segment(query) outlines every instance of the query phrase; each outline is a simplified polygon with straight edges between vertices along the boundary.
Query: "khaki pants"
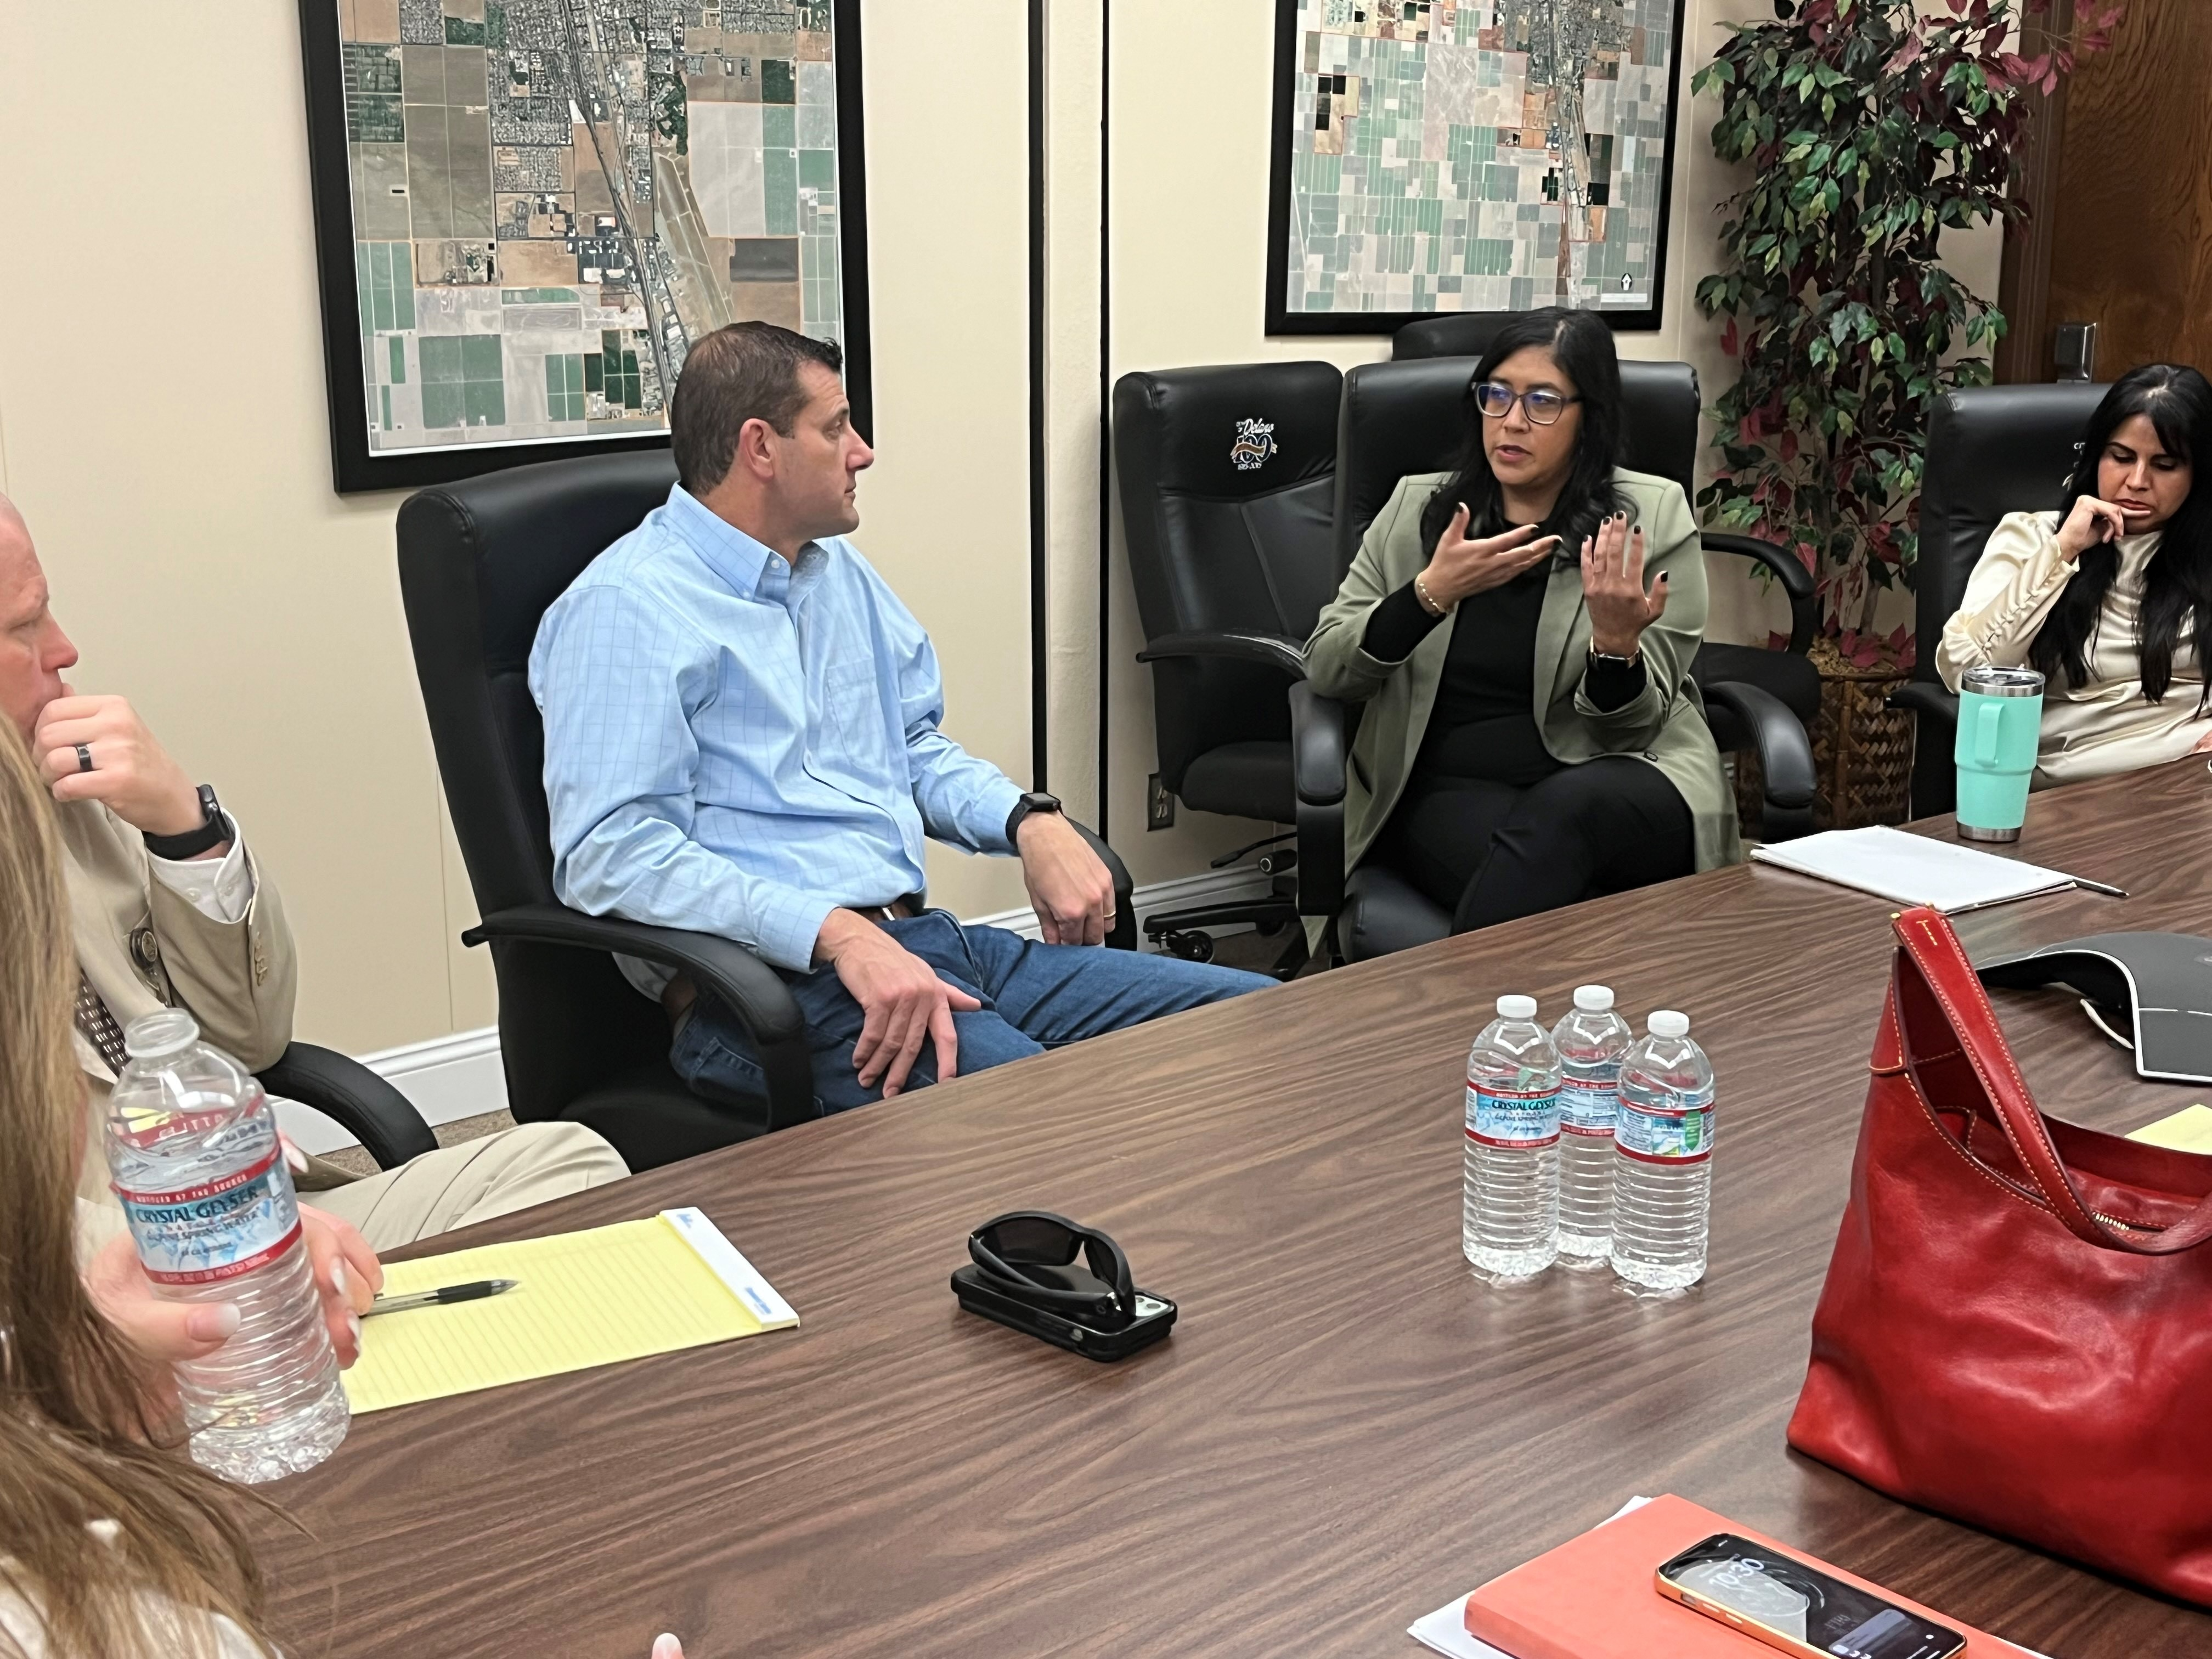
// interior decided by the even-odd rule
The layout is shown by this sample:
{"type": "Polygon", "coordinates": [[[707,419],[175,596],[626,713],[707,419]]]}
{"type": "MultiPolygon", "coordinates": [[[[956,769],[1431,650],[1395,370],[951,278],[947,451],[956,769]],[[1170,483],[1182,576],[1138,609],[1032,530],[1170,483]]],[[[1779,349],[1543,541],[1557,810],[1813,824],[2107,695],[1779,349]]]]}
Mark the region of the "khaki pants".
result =
{"type": "Polygon", "coordinates": [[[592,1130],[568,1122],[536,1122],[419,1156],[399,1168],[325,1190],[302,1192],[301,1201],[352,1223],[380,1252],[623,1178],[630,1172],[615,1150],[592,1130]]]}

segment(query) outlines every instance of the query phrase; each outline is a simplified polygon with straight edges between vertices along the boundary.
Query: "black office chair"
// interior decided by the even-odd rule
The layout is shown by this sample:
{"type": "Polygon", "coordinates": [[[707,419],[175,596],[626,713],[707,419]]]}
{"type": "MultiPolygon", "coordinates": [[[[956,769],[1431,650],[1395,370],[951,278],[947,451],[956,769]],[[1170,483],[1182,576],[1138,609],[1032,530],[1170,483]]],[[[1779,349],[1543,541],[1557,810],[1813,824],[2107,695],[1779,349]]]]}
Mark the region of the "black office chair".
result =
{"type": "MultiPolygon", "coordinates": [[[[1705,644],[1691,666],[1721,749],[1755,748],[1762,764],[1764,838],[1778,841],[1809,831],[1814,780],[1808,725],[1820,701],[1818,677],[1804,656],[1817,619],[1813,578],[1787,550],[1747,537],[1707,532],[1705,546],[1753,559],[1774,573],[1791,600],[1792,635],[1786,653],[1705,644]]],[[[1334,533],[1340,568],[1348,568],[1365,531],[1404,476],[1452,467],[1464,441],[1465,395],[1474,359],[1439,358],[1363,366],[1346,376],[1340,432],[1334,533]]],[[[1621,362],[1625,416],[1621,465],[1692,486],[1701,405],[1694,371],[1683,363],[1621,362]]],[[[1445,936],[1449,916],[1392,872],[1371,863],[1350,875],[1337,929],[1338,946],[1349,961],[1386,953],[1445,936]]],[[[1300,752],[1299,790],[1322,790],[1340,782],[1348,738],[1333,744],[1317,720],[1315,737],[1300,752]]]]}
{"type": "MultiPolygon", "coordinates": [[[[438,763],[482,921],[463,940],[491,945],[500,995],[500,1030],[510,1109],[520,1121],[566,1119],[587,1124],[613,1144],[634,1170],[653,1167],[817,1115],[802,1019],[785,980],[756,955],[722,937],[576,913],[556,900],[543,771],[543,726],[527,684],[527,659],[542,614],[597,555],[665,499],[676,471],[665,451],[540,463],[416,493],[399,510],[398,536],[404,605],[438,763]],[[769,1098],[757,1109],[705,1100],[687,1089],[668,1065],[669,1027],[663,1012],[622,978],[616,952],[679,969],[739,1018],[755,1043],[769,1079],[769,1098]]],[[[1117,883],[1117,943],[1134,943],[1127,870],[1094,838],[1117,883]]]]}
{"type": "Polygon", "coordinates": [[[1324,799],[1301,797],[1294,785],[1291,741],[1314,698],[1304,684],[1304,645],[1340,580],[1331,525],[1340,372],[1327,362],[1294,362],[1133,372],[1119,380],[1114,392],[1114,448],[1133,582],[1147,643],[1138,659],[1152,665],[1156,738],[1163,787],[1190,809],[1297,826],[1296,852],[1269,851],[1261,867],[1283,872],[1269,897],[1150,915],[1146,931],[1186,954],[1211,955],[1201,929],[1246,922],[1270,930],[1305,914],[1332,915],[1341,896],[1342,786],[1324,799]]]}
{"type": "Polygon", "coordinates": [[[391,1170],[437,1147],[434,1135],[404,1095],[387,1080],[344,1054],[294,1041],[273,1065],[256,1074],[266,1091],[315,1110],[352,1134],[382,1170],[391,1170]]]}
{"type": "Polygon", "coordinates": [[[1480,313],[1437,315],[1406,325],[1393,335],[1391,359],[1395,362],[1445,357],[1479,359],[1488,350],[1503,328],[1516,319],[1511,313],[1480,313]]]}
{"type": "Polygon", "coordinates": [[[2067,383],[1975,388],[1948,392],[1937,398],[1930,416],[1921,503],[1916,595],[1916,657],[1911,681],[1889,698],[1891,707],[1911,709],[1916,716],[1911,800],[1914,817],[1951,811],[1955,805],[1954,741],[1958,703],[1936,673],[1936,655],[1943,627],[1961,605],[1967,580],[2001,518],[2012,512],[2056,510],[2090,416],[2110,387],[2103,384],[2067,383]]]}

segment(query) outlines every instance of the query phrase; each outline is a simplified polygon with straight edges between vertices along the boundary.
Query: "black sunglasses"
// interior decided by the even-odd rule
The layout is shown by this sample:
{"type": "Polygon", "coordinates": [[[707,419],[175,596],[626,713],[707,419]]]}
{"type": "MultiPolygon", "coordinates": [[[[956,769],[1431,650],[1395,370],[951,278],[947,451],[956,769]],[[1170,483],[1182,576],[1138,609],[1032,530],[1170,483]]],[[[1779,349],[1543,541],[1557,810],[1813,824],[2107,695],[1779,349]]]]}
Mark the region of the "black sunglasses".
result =
{"type": "Polygon", "coordinates": [[[969,1254],[978,1268],[1027,1299],[1083,1309],[1116,1310],[1125,1319],[1133,1312],[1136,1297],[1127,1255],[1109,1236],[1047,1212],[1015,1212],[994,1218],[969,1235],[969,1254]],[[1089,1271],[1073,1266],[1080,1253],[1089,1271]]]}

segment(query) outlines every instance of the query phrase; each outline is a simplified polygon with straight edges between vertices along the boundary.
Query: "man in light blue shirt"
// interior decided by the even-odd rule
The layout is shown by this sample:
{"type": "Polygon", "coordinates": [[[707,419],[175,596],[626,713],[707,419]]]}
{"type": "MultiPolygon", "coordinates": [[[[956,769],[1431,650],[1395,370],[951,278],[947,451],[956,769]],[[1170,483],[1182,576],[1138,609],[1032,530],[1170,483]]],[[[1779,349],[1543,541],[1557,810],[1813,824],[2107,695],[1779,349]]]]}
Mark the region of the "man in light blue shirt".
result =
{"type": "MultiPolygon", "coordinates": [[[[680,483],[640,527],[607,549],[545,613],[532,653],[529,684],[543,714],[556,893],[574,908],[730,937],[786,973],[807,1023],[817,1103],[830,1112],[1270,984],[1266,977],[1176,959],[1094,949],[1113,923],[1113,886],[1105,867],[1048,796],[1030,794],[941,733],[941,678],[927,635],[853,545],[857,476],[874,458],[850,422],[837,348],[761,322],[708,334],[689,354],[670,414],[680,483]],[[919,910],[926,836],[980,853],[1018,855],[1045,943],[919,910]]],[[[766,1096],[758,1056],[734,1014],[638,963],[624,970],[680,1020],[671,1061],[702,1092],[750,1105],[766,1096]]]]}

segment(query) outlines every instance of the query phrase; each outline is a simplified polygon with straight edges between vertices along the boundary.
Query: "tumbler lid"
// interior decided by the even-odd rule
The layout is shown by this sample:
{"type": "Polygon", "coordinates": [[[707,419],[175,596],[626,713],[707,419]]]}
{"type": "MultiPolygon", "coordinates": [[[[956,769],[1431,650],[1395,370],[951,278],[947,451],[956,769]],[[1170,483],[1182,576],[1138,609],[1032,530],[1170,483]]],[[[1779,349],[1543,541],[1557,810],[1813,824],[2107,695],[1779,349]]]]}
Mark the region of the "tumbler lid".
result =
{"type": "Polygon", "coordinates": [[[1993,697],[2031,697],[2043,695],[2046,678],[2039,672],[2029,668],[1978,665],[1966,669],[1961,678],[1961,691],[1993,697]]]}

